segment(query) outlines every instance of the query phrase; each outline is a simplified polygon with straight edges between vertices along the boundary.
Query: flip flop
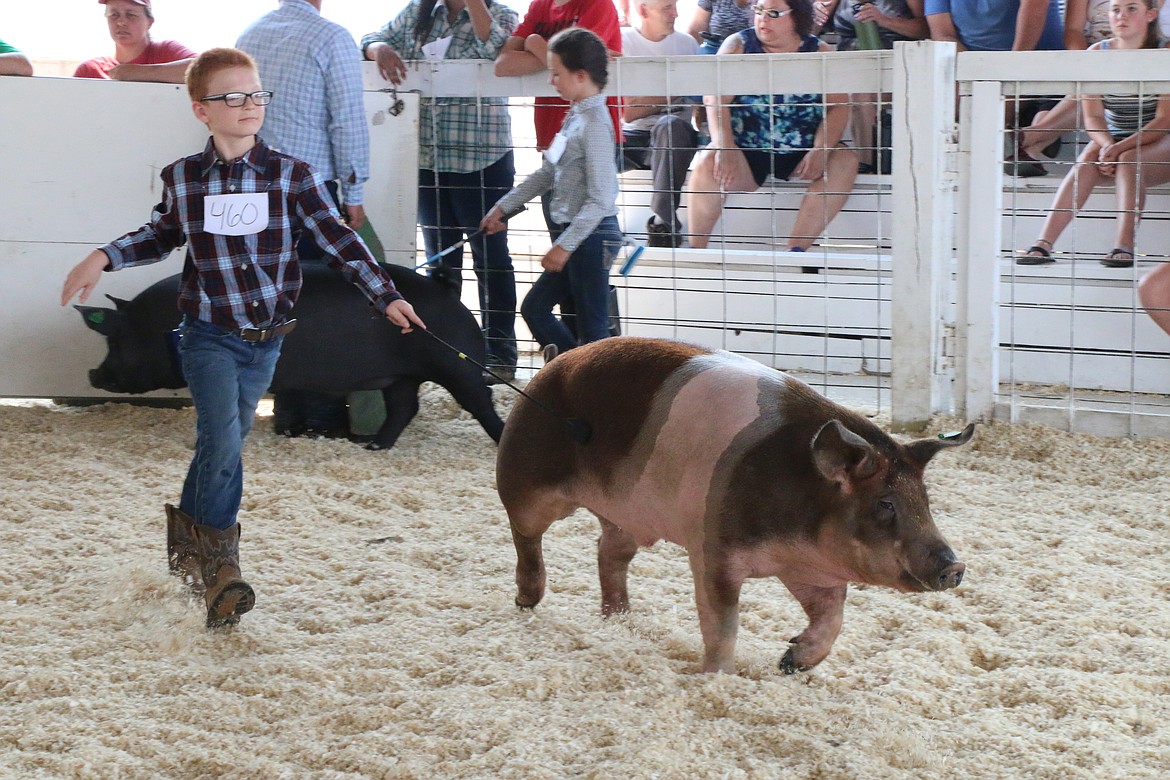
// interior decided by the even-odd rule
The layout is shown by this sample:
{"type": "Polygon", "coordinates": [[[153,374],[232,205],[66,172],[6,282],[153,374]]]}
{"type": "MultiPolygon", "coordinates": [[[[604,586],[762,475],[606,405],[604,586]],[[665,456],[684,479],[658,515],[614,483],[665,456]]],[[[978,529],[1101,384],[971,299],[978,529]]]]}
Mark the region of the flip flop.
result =
{"type": "Polygon", "coordinates": [[[1051,251],[1037,244],[1032,246],[1022,255],[1016,258],[1016,263],[1022,265],[1039,265],[1053,263],[1056,261],[1051,257],[1051,251]]]}
{"type": "Polygon", "coordinates": [[[1114,248],[1100,261],[1103,266],[1114,268],[1127,268],[1133,266],[1135,256],[1133,250],[1124,248],[1114,248]]]}

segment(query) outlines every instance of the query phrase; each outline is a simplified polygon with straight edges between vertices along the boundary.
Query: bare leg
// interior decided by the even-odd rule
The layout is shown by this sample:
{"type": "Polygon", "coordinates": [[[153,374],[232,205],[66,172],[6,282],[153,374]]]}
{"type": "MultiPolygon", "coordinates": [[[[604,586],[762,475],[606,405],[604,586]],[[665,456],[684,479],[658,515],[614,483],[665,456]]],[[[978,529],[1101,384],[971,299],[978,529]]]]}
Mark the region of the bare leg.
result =
{"type": "MultiPolygon", "coordinates": [[[[686,184],[686,196],[689,242],[692,248],[704,249],[708,246],[710,236],[721,214],[726,193],[722,192],[714,176],[714,149],[708,148],[700,152],[698,160],[686,184]]],[[[747,179],[737,179],[730,191],[752,192],[758,188],[748,171],[747,179]]]]}
{"type": "Polygon", "coordinates": [[[1143,276],[1138,285],[1138,294],[1142,305],[1155,324],[1170,336],[1170,263],[1164,262],[1156,268],[1143,276]]]}
{"type": "Polygon", "coordinates": [[[1066,96],[1051,109],[1037,113],[1029,127],[1020,131],[1021,147],[1034,159],[1041,159],[1042,150],[1065,133],[1076,129],[1078,106],[1075,97],[1066,96]]]}
{"type": "Polygon", "coordinates": [[[847,589],[846,585],[835,587],[815,587],[784,583],[791,593],[797,598],[809,619],[809,623],[805,630],[790,642],[790,647],[780,663],[781,670],[788,674],[813,668],[826,657],[840,632],[843,621],[843,610],[847,589]]]}
{"type": "Polygon", "coordinates": [[[1059,188],[1039,237],[1050,245],[1054,245],[1073,218],[1075,211],[1082,207],[1094,189],[1104,178],[1099,172],[1095,164],[1100,148],[1096,143],[1090,142],[1080,156],[1077,163],[1066,175],[1059,188]]]}
{"type": "Polygon", "coordinates": [[[852,150],[840,148],[830,152],[827,159],[825,176],[811,183],[802,199],[789,242],[789,248],[808,249],[840,211],[850,195],[858,171],[858,158],[852,150]]]}
{"type": "Polygon", "coordinates": [[[1118,215],[1115,247],[1133,250],[1136,243],[1136,232],[1148,187],[1170,181],[1170,139],[1163,138],[1138,150],[1132,150],[1121,155],[1115,176],[1115,190],[1118,215]]]}
{"type": "Polygon", "coordinates": [[[602,615],[607,617],[617,613],[630,612],[627,582],[629,564],[638,551],[638,545],[632,536],[606,519],[599,516],[602,531],[598,544],[598,562],[602,602],[601,607],[602,615]]]}

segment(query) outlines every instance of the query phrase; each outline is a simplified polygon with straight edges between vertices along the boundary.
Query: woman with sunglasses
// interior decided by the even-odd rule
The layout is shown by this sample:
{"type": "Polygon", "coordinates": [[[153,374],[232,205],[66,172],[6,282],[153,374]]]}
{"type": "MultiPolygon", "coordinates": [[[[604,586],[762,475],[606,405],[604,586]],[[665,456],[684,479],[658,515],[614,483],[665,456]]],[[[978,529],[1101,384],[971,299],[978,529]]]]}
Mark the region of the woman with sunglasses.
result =
{"type": "Polygon", "coordinates": [[[72,75],[76,78],[90,78],[150,82],[183,83],[186,70],[198,53],[175,41],[152,41],[149,31],[155,22],[150,0],[98,0],[105,8],[105,16],[111,37],[115,44],[114,57],[97,57],[81,63],[72,75]]]}
{"type": "MultiPolygon", "coordinates": [[[[705,248],[721,212],[727,192],[755,192],[770,175],[786,181],[791,175],[809,182],[787,244],[788,250],[803,252],[815,241],[844,205],[858,172],[858,157],[839,143],[849,118],[849,95],[837,94],[735,95],[728,104],[720,94],[704,98],[711,121],[712,143],[701,154],[687,186],[687,206],[694,248],[705,248]]],[[[812,34],[813,12],[811,0],[761,0],[754,7],[754,26],[724,40],[718,54],[824,52],[832,50],[812,34]]]]}

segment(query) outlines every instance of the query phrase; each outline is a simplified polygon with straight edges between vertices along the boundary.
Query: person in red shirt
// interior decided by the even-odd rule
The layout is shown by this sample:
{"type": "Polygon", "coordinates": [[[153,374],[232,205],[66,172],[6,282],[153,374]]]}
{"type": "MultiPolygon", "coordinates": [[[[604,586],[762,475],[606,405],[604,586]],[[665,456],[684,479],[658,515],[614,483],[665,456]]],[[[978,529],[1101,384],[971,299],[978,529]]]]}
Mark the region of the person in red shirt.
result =
{"type": "MultiPolygon", "coordinates": [[[[580,27],[596,33],[612,56],[620,56],[622,44],[618,15],[613,0],[532,0],[522,22],[505,44],[496,60],[494,71],[496,76],[525,76],[549,68],[548,41],[554,34],[571,27],[580,27]]],[[[536,97],[534,119],[538,151],[546,150],[560,129],[570,105],[558,97],[536,97]]],[[[619,100],[610,96],[606,101],[614,127],[615,139],[622,140],[619,100]]],[[[548,193],[540,197],[545,221],[554,242],[560,233],[550,215],[548,193]]]]}
{"type": "Polygon", "coordinates": [[[150,0],[97,0],[106,7],[105,15],[111,37],[115,44],[115,55],[111,57],[97,57],[81,63],[72,75],[76,78],[86,78],[175,83],[183,83],[186,70],[198,53],[175,41],[152,41],[149,34],[154,18],[150,0]]]}
{"type": "MultiPolygon", "coordinates": [[[[499,76],[520,76],[532,74],[548,68],[547,42],[555,33],[571,27],[579,27],[591,30],[599,36],[613,56],[621,54],[621,36],[617,13],[612,0],[533,0],[522,22],[505,44],[496,62],[495,74],[499,76]]],[[[569,107],[568,103],[556,97],[538,97],[535,101],[534,115],[538,150],[545,151],[559,130],[569,107]]],[[[617,98],[610,97],[607,102],[614,125],[616,138],[621,139],[621,125],[617,98]]]]}

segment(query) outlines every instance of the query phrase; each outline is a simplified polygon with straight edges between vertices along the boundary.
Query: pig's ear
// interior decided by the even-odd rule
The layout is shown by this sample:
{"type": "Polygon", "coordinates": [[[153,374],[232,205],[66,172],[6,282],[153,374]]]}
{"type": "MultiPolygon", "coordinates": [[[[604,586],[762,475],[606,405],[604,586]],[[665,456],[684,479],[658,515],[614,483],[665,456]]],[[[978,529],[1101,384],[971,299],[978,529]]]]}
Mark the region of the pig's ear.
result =
{"type": "Polygon", "coordinates": [[[112,295],[106,294],[106,296],[110,301],[114,303],[117,310],[122,312],[128,304],[127,300],[120,299],[112,295]]]}
{"type": "Polygon", "coordinates": [[[865,479],[873,475],[878,467],[876,455],[871,445],[864,439],[851,431],[836,420],[830,420],[819,429],[812,442],[813,459],[819,473],[826,479],[844,486],[853,481],[865,479]]]}
{"type": "Polygon", "coordinates": [[[119,329],[124,318],[122,314],[112,309],[75,305],[74,308],[80,312],[86,325],[91,329],[107,337],[114,335],[119,329]]]}
{"type": "Polygon", "coordinates": [[[963,431],[946,434],[939,434],[937,438],[920,439],[906,444],[905,449],[908,457],[923,467],[942,449],[963,445],[972,439],[976,424],[970,423],[963,431]]]}

